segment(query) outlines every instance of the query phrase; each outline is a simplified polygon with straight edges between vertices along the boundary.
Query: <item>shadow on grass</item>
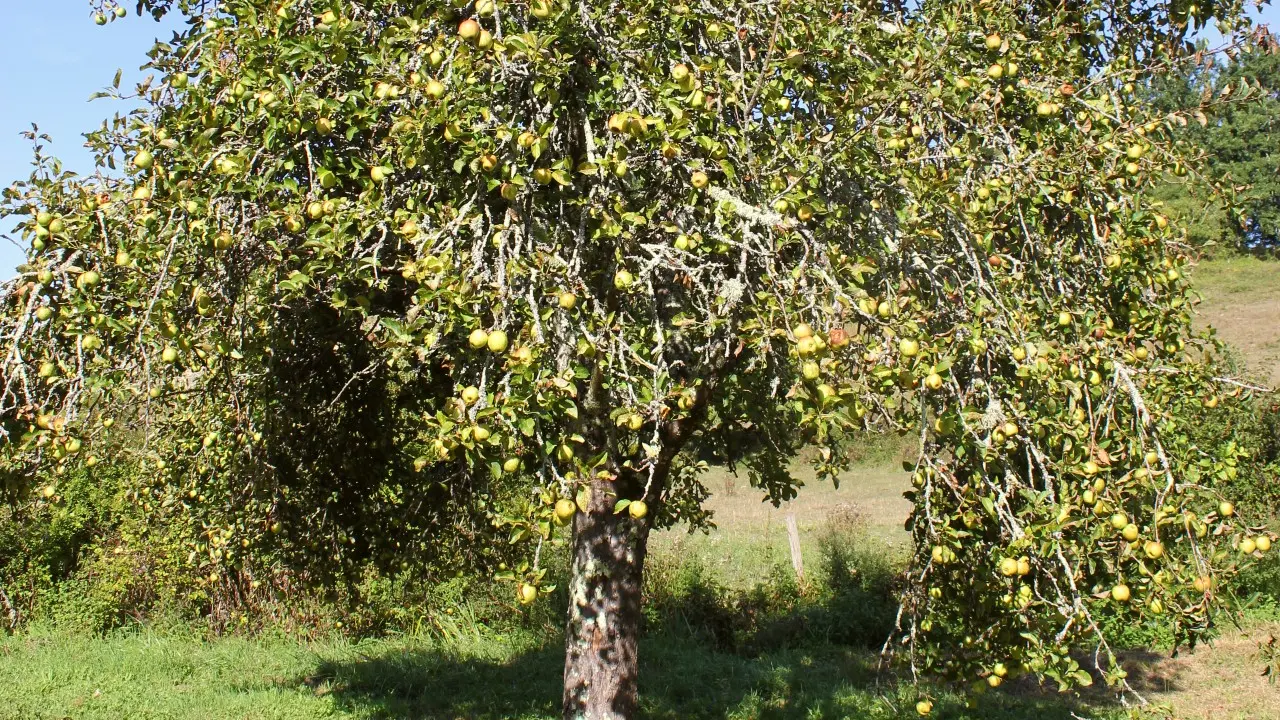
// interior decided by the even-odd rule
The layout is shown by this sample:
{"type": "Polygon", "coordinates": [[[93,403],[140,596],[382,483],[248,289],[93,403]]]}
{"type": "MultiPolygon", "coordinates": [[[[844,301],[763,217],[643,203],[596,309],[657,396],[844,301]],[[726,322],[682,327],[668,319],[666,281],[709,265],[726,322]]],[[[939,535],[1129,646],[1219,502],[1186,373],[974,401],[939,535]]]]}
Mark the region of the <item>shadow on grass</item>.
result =
{"type": "MultiPolygon", "coordinates": [[[[1008,692],[990,692],[968,700],[939,688],[914,686],[877,673],[873,654],[836,645],[784,650],[752,657],[722,652],[682,637],[651,636],[641,643],[642,717],[664,720],[707,718],[777,720],[832,718],[915,718],[915,702],[926,694],[935,701],[933,716],[950,720],[1009,720],[1031,718],[1038,720],[1070,720],[1077,715],[1097,718],[1124,717],[1118,706],[1092,693],[1087,705],[1066,696],[1023,685],[1008,692]]],[[[557,645],[551,644],[512,656],[510,660],[480,660],[410,645],[380,648],[376,652],[336,661],[322,661],[309,676],[285,682],[289,688],[328,696],[338,709],[355,717],[382,720],[418,718],[543,719],[558,717],[563,653],[557,645]]]]}
{"type": "MultiPolygon", "coordinates": [[[[875,650],[891,632],[896,610],[897,570],[881,545],[867,541],[860,519],[834,518],[820,542],[819,583],[807,590],[798,586],[788,566],[746,591],[731,591],[695,557],[653,562],[646,575],[645,631],[640,644],[641,717],[654,719],[795,720],[918,718],[916,702],[927,697],[934,702],[932,717],[950,720],[1072,720],[1081,716],[1104,720],[1129,716],[1100,678],[1076,695],[1066,695],[1022,678],[994,691],[966,697],[937,686],[915,686],[907,679],[878,671],[875,650]]],[[[479,634],[466,636],[455,651],[426,640],[401,640],[363,645],[355,652],[320,660],[307,676],[280,683],[285,689],[326,696],[345,717],[384,720],[441,718],[545,720],[559,717],[563,650],[553,626],[568,601],[562,590],[552,597],[547,623],[529,634],[499,635],[486,644],[479,634]]],[[[1140,692],[1170,689],[1178,680],[1162,655],[1133,650],[1124,655],[1132,686],[1140,692]]]]}

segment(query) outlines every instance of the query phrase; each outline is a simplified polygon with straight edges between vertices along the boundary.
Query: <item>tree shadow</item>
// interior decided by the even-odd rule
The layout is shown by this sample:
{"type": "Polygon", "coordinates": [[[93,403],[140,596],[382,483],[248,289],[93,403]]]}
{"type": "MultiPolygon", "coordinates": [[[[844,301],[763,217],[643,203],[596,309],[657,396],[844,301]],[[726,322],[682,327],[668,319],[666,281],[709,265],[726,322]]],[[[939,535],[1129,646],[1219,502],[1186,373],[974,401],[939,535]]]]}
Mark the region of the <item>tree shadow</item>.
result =
{"type": "MultiPolygon", "coordinates": [[[[915,702],[926,695],[934,700],[934,717],[950,720],[1012,719],[1071,720],[1076,714],[1093,717],[1119,716],[1115,701],[1098,692],[1076,697],[1021,683],[1008,690],[964,697],[937,687],[916,687],[908,681],[877,672],[874,653],[835,645],[780,650],[751,657],[717,650],[690,638],[663,635],[646,637],[641,644],[641,717],[665,720],[700,718],[791,720],[822,718],[916,718],[915,702]]],[[[477,659],[474,655],[444,652],[427,644],[410,642],[379,646],[371,653],[319,662],[308,675],[279,682],[282,689],[327,695],[336,708],[354,717],[372,720],[438,719],[541,719],[558,718],[563,652],[555,642],[501,659],[477,659]]]]}
{"type": "MultiPolygon", "coordinates": [[[[1118,655],[1122,666],[1128,673],[1127,681],[1134,690],[1144,695],[1159,692],[1170,692],[1182,689],[1181,680],[1182,671],[1180,665],[1172,660],[1171,653],[1137,649],[1123,650],[1118,655]]],[[[1208,650],[1207,644],[1203,649],[1208,650]]]]}
{"type": "Polygon", "coordinates": [[[336,707],[358,717],[382,720],[417,718],[535,718],[554,717],[558,708],[563,657],[561,649],[550,646],[526,651],[507,661],[476,658],[411,644],[381,647],[371,654],[335,660],[322,660],[308,675],[283,683],[293,688],[304,687],[317,695],[330,697],[336,707]]]}
{"type": "MultiPolygon", "coordinates": [[[[891,630],[894,617],[895,569],[874,546],[864,546],[855,533],[846,543],[827,539],[823,554],[824,592],[804,593],[786,569],[751,591],[731,592],[696,560],[654,565],[647,579],[645,625],[640,643],[640,717],[658,720],[811,720],[837,718],[917,718],[916,701],[927,698],[933,701],[932,717],[947,720],[1064,720],[1129,717],[1115,692],[1097,675],[1093,686],[1068,694],[1026,678],[1011,681],[997,690],[975,694],[932,685],[915,685],[910,678],[879,670],[877,648],[891,630]]],[[[541,625],[531,634],[468,636],[455,645],[424,639],[391,640],[358,645],[356,651],[319,659],[307,675],[274,683],[284,690],[325,695],[344,716],[372,720],[487,718],[542,720],[559,717],[563,661],[562,637],[550,627],[541,625]]],[[[1156,651],[1130,650],[1121,654],[1132,687],[1140,693],[1177,689],[1179,665],[1156,651]]],[[[568,598],[559,590],[548,604],[548,618],[561,617],[568,598]]],[[[1080,656],[1081,665],[1088,668],[1090,658],[1080,656]]]]}
{"type": "MultiPolygon", "coordinates": [[[[1070,696],[1076,704],[1071,707],[1087,707],[1096,710],[1113,710],[1141,703],[1143,698],[1149,701],[1155,693],[1166,693],[1182,689],[1180,667],[1171,661],[1169,654],[1145,649],[1126,649],[1117,652],[1117,657],[1127,674],[1128,691],[1124,691],[1107,685],[1104,676],[1093,667],[1093,656],[1082,653],[1072,653],[1081,667],[1089,671],[1092,677],[1092,685],[1073,688],[1070,696]]],[[[1051,680],[1040,681],[1028,676],[1024,676],[1005,684],[1002,692],[1021,698],[1048,701],[1065,697],[1051,680]]]]}

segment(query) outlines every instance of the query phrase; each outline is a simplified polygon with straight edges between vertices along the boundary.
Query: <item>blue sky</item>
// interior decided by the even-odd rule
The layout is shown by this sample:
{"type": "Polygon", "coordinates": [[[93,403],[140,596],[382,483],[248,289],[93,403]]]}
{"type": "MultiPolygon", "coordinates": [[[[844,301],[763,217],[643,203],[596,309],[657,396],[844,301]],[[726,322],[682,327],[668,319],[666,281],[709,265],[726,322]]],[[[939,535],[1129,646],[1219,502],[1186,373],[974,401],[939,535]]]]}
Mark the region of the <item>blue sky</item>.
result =
{"type": "MultiPolygon", "coordinates": [[[[110,84],[117,69],[125,70],[121,88],[129,88],[146,75],[137,69],[147,61],[146,54],[157,37],[168,39],[176,25],[172,18],[159,25],[149,18],[128,17],[101,27],[93,24],[87,0],[1,0],[6,6],[0,28],[0,87],[0,188],[29,174],[31,155],[29,143],[18,134],[35,123],[55,141],[49,149],[71,170],[84,173],[93,172],[93,158],[83,146],[82,133],[97,128],[104,119],[130,108],[123,102],[106,99],[87,102],[90,95],[110,84]]],[[[11,277],[23,256],[21,249],[0,237],[0,279],[11,277]]],[[[1280,8],[1271,5],[1258,14],[1259,19],[1280,30],[1280,8]]],[[[9,234],[13,224],[0,221],[0,235],[9,234]]]]}
{"type": "MultiPolygon", "coordinates": [[[[89,95],[110,85],[117,69],[124,69],[121,88],[126,91],[147,75],[137,69],[147,61],[146,54],[157,37],[168,39],[177,25],[173,19],[159,25],[149,17],[130,16],[102,27],[93,24],[88,0],[0,0],[5,6],[0,24],[0,188],[30,175],[31,145],[19,133],[30,128],[33,121],[55,141],[45,149],[60,158],[67,169],[84,173],[93,172],[93,157],[83,145],[82,133],[98,128],[103,120],[133,107],[108,98],[88,102],[89,95]]],[[[11,277],[23,256],[21,249],[0,237],[0,279],[11,277]]],[[[9,234],[13,224],[0,220],[0,235],[9,234]]]]}

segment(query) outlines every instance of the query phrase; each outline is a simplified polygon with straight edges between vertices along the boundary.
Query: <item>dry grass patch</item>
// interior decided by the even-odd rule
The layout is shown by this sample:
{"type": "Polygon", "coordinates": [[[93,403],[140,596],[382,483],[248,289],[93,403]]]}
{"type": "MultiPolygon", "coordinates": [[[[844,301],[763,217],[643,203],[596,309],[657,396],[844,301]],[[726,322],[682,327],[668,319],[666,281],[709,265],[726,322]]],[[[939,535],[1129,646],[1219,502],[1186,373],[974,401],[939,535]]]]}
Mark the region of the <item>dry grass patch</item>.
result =
{"type": "Polygon", "coordinates": [[[1211,325],[1217,329],[1220,337],[1240,351],[1247,360],[1249,369],[1274,385],[1280,385],[1280,261],[1268,261],[1245,256],[1203,262],[1196,267],[1193,278],[1204,299],[1200,309],[1200,326],[1211,325]]]}
{"type": "Polygon", "coordinates": [[[1203,645],[1192,651],[1184,651],[1175,658],[1164,658],[1153,664],[1143,663],[1131,670],[1131,677],[1137,676],[1146,697],[1151,702],[1168,705],[1176,718],[1187,720],[1259,720],[1280,718],[1280,689],[1260,674],[1264,664],[1259,655],[1258,642],[1280,634],[1280,622],[1252,624],[1243,630],[1231,629],[1211,645],[1203,645]]]}

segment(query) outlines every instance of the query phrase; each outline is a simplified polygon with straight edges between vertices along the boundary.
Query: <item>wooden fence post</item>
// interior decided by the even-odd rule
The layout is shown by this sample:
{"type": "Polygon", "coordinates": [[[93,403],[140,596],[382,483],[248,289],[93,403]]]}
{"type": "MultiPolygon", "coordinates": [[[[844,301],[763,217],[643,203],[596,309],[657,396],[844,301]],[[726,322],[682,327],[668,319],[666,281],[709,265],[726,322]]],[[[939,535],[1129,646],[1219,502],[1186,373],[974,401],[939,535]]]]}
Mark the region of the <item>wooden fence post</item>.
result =
{"type": "Polygon", "coordinates": [[[804,580],[804,574],[803,561],[800,543],[800,539],[796,519],[794,513],[788,513],[786,516],[786,526],[788,537],[792,564],[799,584],[803,584],[804,580]]]}

